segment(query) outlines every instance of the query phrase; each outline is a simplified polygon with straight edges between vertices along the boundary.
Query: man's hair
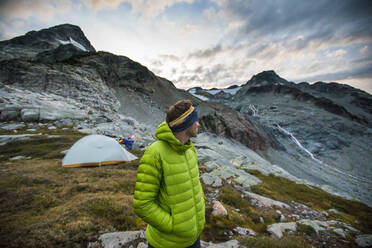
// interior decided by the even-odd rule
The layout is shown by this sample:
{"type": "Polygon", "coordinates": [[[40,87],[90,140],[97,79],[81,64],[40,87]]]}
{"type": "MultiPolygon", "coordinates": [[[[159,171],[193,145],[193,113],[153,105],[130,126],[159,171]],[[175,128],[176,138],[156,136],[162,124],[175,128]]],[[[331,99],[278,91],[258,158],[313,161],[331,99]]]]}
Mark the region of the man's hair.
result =
{"type": "Polygon", "coordinates": [[[179,117],[180,116],[188,110],[192,104],[191,100],[182,100],[178,101],[169,107],[166,116],[166,121],[168,124],[179,117]]]}

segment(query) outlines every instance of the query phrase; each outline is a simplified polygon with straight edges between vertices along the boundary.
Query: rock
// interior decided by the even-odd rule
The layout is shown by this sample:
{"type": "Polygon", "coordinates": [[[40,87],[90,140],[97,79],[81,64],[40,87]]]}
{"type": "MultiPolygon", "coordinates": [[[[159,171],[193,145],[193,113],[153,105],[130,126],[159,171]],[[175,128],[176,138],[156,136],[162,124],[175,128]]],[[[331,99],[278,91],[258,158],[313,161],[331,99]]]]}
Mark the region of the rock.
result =
{"type": "Polygon", "coordinates": [[[316,233],[317,234],[321,231],[325,230],[325,228],[329,226],[329,223],[325,222],[317,221],[308,220],[305,219],[297,221],[297,223],[308,226],[312,227],[316,233]]]}
{"type": "Polygon", "coordinates": [[[91,243],[88,244],[88,248],[95,247],[97,247],[97,243],[101,243],[100,248],[120,248],[126,245],[129,246],[132,242],[136,240],[141,239],[145,240],[145,233],[142,229],[141,231],[135,231],[119,232],[107,233],[103,234],[99,237],[97,242],[91,243]]]}
{"type": "Polygon", "coordinates": [[[322,211],[321,214],[322,214],[326,217],[330,216],[329,215],[326,211],[322,211]]]}
{"type": "Polygon", "coordinates": [[[16,156],[8,159],[11,160],[17,160],[22,159],[26,159],[29,157],[21,156],[16,156]]]}
{"type": "Polygon", "coordinates": [[[215,244],[211,242],[209,242],[201,241],[201,248],[239,248],[239,242],[236,240],[229,240],[229,241],[222,243],[215,244]]]}
{"type": "Polygon", "coordinates": [[[331,231],[338,234],[339,235],[346,238],[347,234],[351,232],[352,233],[360,233],[358,230],[345,223],[339,221],[329,220],[331,221],[327,221],[311,220],[303,219],[296,222],[299,224],[306,225],[312,227],[318,236],[321,231],[331,231]]]}
{"type": "Polygon", "coordinates": [[[259,219],[260,221],[260,223],[264,224],[265,222],[263,217],[261,215],[259,219]]]}
{"type": "Polygon", "coordinates": [[[58,120],[54,123],[57,127],[68,126],[73,126],[74,124],[74,122],[70,119],[60,119],[62,120],[58,120]]]}
{"type": "Polygon", "coordinates": [[[221,167],[217,169],[216,169],[211,172],[212,174],[217,176],[220,177],[220,178],[225,180],[231,177],[235,176],[234,170],[233,172],[232,169],[231,169],[227,167],[221,167]]]}
{"type": "Polygon", "coordinates": [[[332,230],[334,231],[333,232],[339,235],[344,238],[346,238],[346,234],[345,231],[341,228],[336,228],[332,230]]]}
{"type": "Polygon", "coordinates": [[[26,124],[20,123],[16,124],[8,124],[1,126],[2,129],[9,130],[13,130],[22,129],[26,126],[24,125],[26,124]]]}
{"type": "Polygon", "coordinates": [[[296,224],[295,222],[292,222],[288,223],[280,223],[274,224],[267,226],[267,230],[271,235],[272,236],[278,238],[282,238],[283,236],[283,232],[285,232],[287,230],[296,231],[296,224]]]}
{"type": "Polygon", "coordinates": [[[34,136],[41,135],[39,134],[22,134],[18,135],[0,135],[0,145],[4,145],[8,143],[19,141],[27,140],[34,136]]]}
{"type": "Polygon", "coordinates": [[[299,215],[293,214],[289,216],[293,218],[296,220],[300,220],[301,219],[299,215]]]}
{"type": "Polygon", "coordinates": [[[221,202],[217,201],[215,203],[214,201],[212,215],[216,216],[220,216],[225,217],[227,216],[227,211],[224,207],[221,202]]]}
{"type": "Polygon", "coordinates": [[[22,121],[27,122],[35,122],[39,121],[39,116],[40,112],[39,109],[22,109],[21,112],[21,117],[22,121]]]}
{"type": "Polygon", "coordinates": [[[244,187],[250,187],[257,184],[261,183],[261,180],[254,176],[247,173],[243,174],[242,174],[237,177],[233,179],[233,181],[239,184],[244,187]]]}
{"type": "Polygon", "coordinates": [[[363,234],[365,235],[361,235],[357,236],[356,240],[354,241],[359,245],[357,246],[363,247],[367,247],[372,246],[372,234],[363,234]]]}
{"type": "Polygon", "coordinates": [[[209,161],[205,163],[206,170],[207,172],[211,172],[213,170],[217,168],[217,165],[215,161],[209,161]]]}
{"type": "Polygon", "coordinates": [[[223,109],[227,107],[215,106],[217,111],[215,111],[209,114],[201,116],[199,120],[201,126],[201,130],[210,132],[215,133],[219,136],[228,138],[232,138],[244,144],[251,149],[257,151],[257,150],[264,151],[267,149],[266,137],[262,130],[257,129],[253,123],[250,120],[246,119],[244,115],[235,111],[231,111],[231,109],[223,109]],[[223,116],[220,111],[224,111],[223,116]]]}
{"type": "Polygon", "coordinates": [[[290,207],[288,204],[278,201],[273,200],[269,198],[261,196],[257,194],[245,191],[244,190],[243,194],[246,199],[254,206],[261,208],[270,208],[274,206],[276,207],[290,209],[290,207]]]}
{"type": "Polygon", "coordinates": [[[294,201],[291,201],[290,205],[292,208],[292,214],[291,216],[297,220],[304,219],[308,219],[325,221],[327,218],[327,217],[323,212],[319,212],[315,210],[314,210],[307,206],[303,204],[298,203],[294,201]]]}
{"type": "Polygon", "coordinates": [[[204,173],[201,177],[202,180],[204,184],[213,186],[214,187],[218,187],[222,186],[222,180],[218,177],[209,173],[204,173]]]}
{"type": "Polygon", "coordinates": [[[285,216],[281,214],[279,220],[281,222],[285,222],[286,221],[286,217],[285,216]]]}
{"type": "Polygon", "coordinates": [[[339,211],[335,209],[329,209],[328,212],[338,215],[339,215],[339,211]]]}
{"type": "Polygon", "coordinates": [[[255,236],[257,235],[256,232],[253,231],[253,230],[245,228],[240,227],[236,227],[232,230],[235,232],[239,234],[239,235],[246,236],[255,236]]]}
{"type": "Polygon", "coordinates": [[[140,242],[137,247],[138,248],[147,248],[148,246],[146,243],[142,242],[140,242]]]}

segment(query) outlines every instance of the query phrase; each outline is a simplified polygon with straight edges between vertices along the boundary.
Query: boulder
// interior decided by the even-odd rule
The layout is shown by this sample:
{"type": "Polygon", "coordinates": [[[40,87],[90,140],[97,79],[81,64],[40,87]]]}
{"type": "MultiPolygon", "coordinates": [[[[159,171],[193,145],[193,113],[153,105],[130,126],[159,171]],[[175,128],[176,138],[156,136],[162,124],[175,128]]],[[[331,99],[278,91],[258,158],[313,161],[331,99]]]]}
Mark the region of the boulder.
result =
{"type": "Polygon", "coordinates": [[[17,110],[10,110],[6,109],[2,111],[1,112],[0,117],[0,121],[15,121],[20,119],[20,112],[17,110]]]}
{"type": "Polygon", "coordinates": [[[305,219],[303,219],[296,222],[299,224],[306,225],[311,227],[312,228],[313,228],[317,235],[321,231],[332,231],[343,237],[346,237],[348,233],[361,233],[356,229],[345,223],[338,221],[333,220],[327,221],[311,220],[305,219]]]}
{"type": "Polygon", "coordinates": [[[30,139],[31,137],[39,135],[40,134],[22,134],[18,135],[0,135],[0,145],[4,145],[8,143],[22,141],[30,139]]]}
{"type": "Polygon", "coordinates": [[[246,173],[242,174],[232,180],[235,180],[233,181],[243,186],[244,187],[250,187],[254,185],[261,183],[261,180],[254,176],[250,174],[246,173]]]}
{"type": "Polygon", "coordinates": [[[22,109],[21,112],[21,117],[22,121],[27,122],[37,122],[39,120],[39,116],[40,112],[39,109],[22,109]]]}
{"type": "Polygon", "coordinates": [[[250,229],[240,227],[236,227],[232,230],[235,232],[239,234],[239,235],[246,236],[256,236],[257,234],[257,233],[250,229]]]}
{"type": "Polygon", "coordinates": [[[334,231],[333,232],[339,235],[344,238],[346,238],[346,234],[345,231],[341,228],[336,228],[332,230],[334,231]]]}
{"type": "Polygon", "coordinates": [[[205,163],[205,167],[207,172],[211,172],[213,170],[217,168],[217,165],[215,161],[209,161],[205,163]]]}
{"type": "Polygon", "coordinates": [[[103,234],[99,237],[97,242],[90,243],[88,244],[88,248],[116,248],[127,247],[136,241],[141,240],[145,241],[145,231],[141,230],[142,231],[137,231],[117,232],[107,233],[103,234]]]}
{"type": "Polygon", "coordinates": [[[356,240],[354,241],[359,245],[357,246],[364,247],[368,247],[372,246],[372,234],[363,234],[365,235],[361,235],[357,236],[356,240]]]}
{"type": "Polygon", "coordinates": [[[201,241],[201,248],[239,248],[240,246],[238,241],[236,240],[229,240],[229,241],[222,243],[215,244],[211,242],[209,242],[201,241]]]}
{"type": "Polygon", "coordinates": [[[213,170],[211,173],[216,176],[220,177],[220,178],[225,180],[232,177],[236,175],[232,169],[228,167],[220,167],[220,168],[213,170]]]}
{"type": "Polygon", "coordinates": [[[319,221],[313,220],[302,219],[302,220],[297,221],[297,223],[308,226],[310,226],[316,233],[317,234],[321,231],[326,230],[329,224],[326,222],[319,221]]]}
{"type": "Polygon", "coordinates": [[[218,187],[222,186],[222,180],[218,177],[209,173],[204,173],[201,177],[202,180],[204,184],[213,186],[214,187],[218,187]]]}
{"type": "Polygon", "coordinates": [[[227,211],[224,207],[221,202],[217,201],[215,202],[214,203],[213,208],[212,215],[216,216],[220,216],[225,217],[227,216],[227,211]]]}
{"type": "Polygon", "coordinates": [[[288,204],[278,201],[265,197],[262,196],[251,192],[243,191],[243,195],[252,205],[257,207],[260,208],[271,208],[275,206],[276,207],[290,209],[290,207],[288,204]]]}
{"type": "Polygon", "coordinates": [[[283,232],[288,231],[286,230],[296,231],[296,226],[297,226],[295,222],[291,222],[289,223],[280,223],[274,224],[267,226],[267,230],[271,235],[272,236],[278,238],[282,238],[283,236],[283,232]]]}
{"type": "Polygon", "coordinates": [[[3,129],[8,130],[12,130],[23,129],[25,126],[25,124],[21,123],[16,123],[14,124],[6,124],[1,126],[0,128],[3,129]]]}
{"type": "Polygon", "coordinates": [[[333,214],[339,215],[339,211],[335,209],[330,209],[327,211],[333,214]]]}

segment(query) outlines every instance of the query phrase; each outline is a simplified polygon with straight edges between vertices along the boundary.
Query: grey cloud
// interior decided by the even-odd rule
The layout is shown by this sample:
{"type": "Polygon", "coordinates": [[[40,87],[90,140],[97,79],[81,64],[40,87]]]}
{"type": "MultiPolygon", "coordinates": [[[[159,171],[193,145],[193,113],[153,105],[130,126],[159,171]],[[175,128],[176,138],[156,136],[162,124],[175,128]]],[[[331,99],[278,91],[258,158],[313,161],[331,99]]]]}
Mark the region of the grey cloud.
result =
{"type": "Polygon", "coordinates": [[[163,71],[161,69],[155,68],[150,69],[153,70],[151,71],[157,75],[161,75],[163,71]]]}
{"type": "Polygon", "coordinates": [[[151,61],[152,65],[157,66],[163,66],[163,65],[162,61],[158,60],[153,60],[151,61]]]}
{"type": "Polygon", "coordinates": [[[319,81],[334,81],[347,79],[356,78],[372,78],[372,63],[368,63],[370,64],[360,66],[360,67],[342,71],[333,73],[329,73],[319,74],[314,76],[301,78],[294,79],[294,81],[300,82],[301,81],[306,81],[310,82],[319,81]]]}
{"type": "Polygon", "coordinates": [[[353,63],[372,63],[372,56],[367,56],[369,57],[364,57],[350,61],[353,63]]]}
{"type": "MultiPolygon", "coordinates": [[[[342,39],[352,39],[361,38],[371,40],[372,36],[372,5],[370,1],[362,0],[341,0],[337,1],[327,0],[308,1],[286,0],[273,1],[269,0],[252,0],[250,1],[243,0],[239,1],[225,1],[226,5],[221,6],[222,10],[232,19],[244,21],[243,27],[239,30],[238,39],[244,36],[256,40],[263,37],[285,39],[299,35],[304,35],[305,40],[329,40],[333,38],[342,39]]],[[[307,44],[304,40],[303,46],[307,44]]]]}
{"type": "Polygon", "coordinates": [[[212,57],[219,53],[219,52],[223,51],[223,49],[220,44],[219,44],[214,47],[209,49],[203,50],[199,50],[190,54],[189,54],[188,58],[205,58],[212,57]]]}
{"type": "Polygon", "coordinates": [[[164,60],[169,60],[176,61],[176,62],[181,60],[180,58],[174,55],[171,55],[163,54],[158,56],[160,57],[160,58],[164,60]]]}
{"type": "Polygon", "coordinates": [[[194,71],[194,73],[202,73],[203,69],[203,68],[204,67],[201,66],[197,67],[194,71]]]}
{"type": "Polygon", "coordinates": [[[57,0],[53,1],[45,0],[0,0],[0,19],[6,19],[10,20],[14,18],[21,18],[25,19],[32,16],[37,18],[41,20],[47,20],[54,16],[57,13],[62,13],[71,9],[72,4],[70,0],[57,0]]]}
{"type": "Polygon", "coordinates": [[[246,60],[244,61],[237,61],[232,64],[217,64],[213,66],[208,68],[204,67],[198,67],[192,70],[188,70],[180,71],[181,76],[174,80],[179,87],[190,88],[196,86],[200,86],[204,88],[211,88],[216,87],[223,88],[229,86],[233,84],[240,84],[246,82],[248,79],[248,75],[246,75],[246,69],[251,62],[252,61],[246,60]]]}

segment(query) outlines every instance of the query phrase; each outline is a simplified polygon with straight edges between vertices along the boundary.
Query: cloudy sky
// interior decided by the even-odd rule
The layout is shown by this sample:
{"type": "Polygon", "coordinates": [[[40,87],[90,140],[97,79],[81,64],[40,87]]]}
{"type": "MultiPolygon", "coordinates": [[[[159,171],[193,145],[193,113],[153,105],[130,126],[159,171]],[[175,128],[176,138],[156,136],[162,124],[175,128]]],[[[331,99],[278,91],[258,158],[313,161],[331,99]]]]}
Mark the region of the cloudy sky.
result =
{"type": "Polygon", "coordinates": [[[243,84],[256,74],[265,70],[275,70],[279,76],[294,82],[336,81],[346,83],[372,93],[372,7],[371,0],[240,0],[74,0],[0,0],[0,40],[9,39],[32,30],[37,30],[64,23],[71,23],[79,26],[96,49],[126,56],[146,66],[156,74],[170,80],[179,88],[189,88],[200,85],[204,88],[225,87],[235,84],[243,84]]]}

